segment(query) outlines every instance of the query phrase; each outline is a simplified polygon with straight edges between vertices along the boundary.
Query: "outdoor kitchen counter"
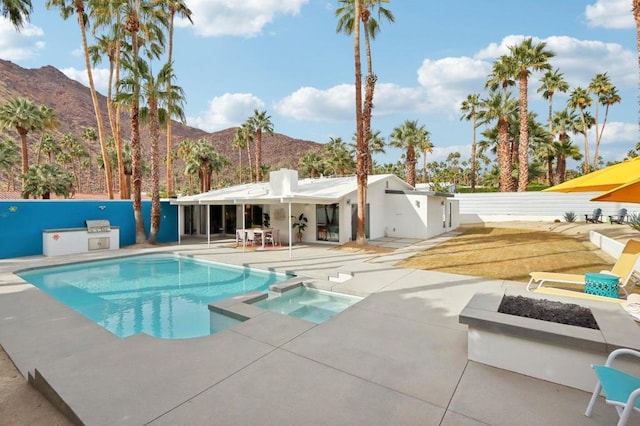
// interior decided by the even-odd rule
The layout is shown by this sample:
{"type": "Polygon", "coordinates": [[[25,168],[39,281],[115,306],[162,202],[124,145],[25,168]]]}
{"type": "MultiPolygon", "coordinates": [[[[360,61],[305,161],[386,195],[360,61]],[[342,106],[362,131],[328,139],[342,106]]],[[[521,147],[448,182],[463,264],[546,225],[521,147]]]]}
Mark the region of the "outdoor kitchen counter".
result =
{"type": "Polygon", "coordinates": [[[96,232],[89,231],[88,228],[78,227],[72,228],[46,229],[42,231],[43,245],[43,254],[46,256],[57,256],[70,254],[83,253],[95,250],[119,250],[120,242],[119,227],[111,227],[107,230],[96,232]]]}

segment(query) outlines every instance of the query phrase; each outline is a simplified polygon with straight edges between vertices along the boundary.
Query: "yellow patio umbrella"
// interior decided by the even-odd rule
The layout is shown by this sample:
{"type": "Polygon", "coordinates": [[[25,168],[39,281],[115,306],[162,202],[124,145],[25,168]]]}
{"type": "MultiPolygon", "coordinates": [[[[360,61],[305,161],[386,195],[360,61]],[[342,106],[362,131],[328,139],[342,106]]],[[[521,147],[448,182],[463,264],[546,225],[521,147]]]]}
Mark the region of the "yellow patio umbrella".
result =
{"type": "Polygon", "coordinates": [[[591,199],[591,201],[625,202],[640,203],[640,177],[626,184],[617,187],[591,199]]]}
{"type": "Polygon", "coordinates": [[[640,178],[640,156],[635,158],[604,168],[565,182],[546,189],[543,191],[562,192],[587,192],[608,191],[626,184],[636,179],[640,178]]]}

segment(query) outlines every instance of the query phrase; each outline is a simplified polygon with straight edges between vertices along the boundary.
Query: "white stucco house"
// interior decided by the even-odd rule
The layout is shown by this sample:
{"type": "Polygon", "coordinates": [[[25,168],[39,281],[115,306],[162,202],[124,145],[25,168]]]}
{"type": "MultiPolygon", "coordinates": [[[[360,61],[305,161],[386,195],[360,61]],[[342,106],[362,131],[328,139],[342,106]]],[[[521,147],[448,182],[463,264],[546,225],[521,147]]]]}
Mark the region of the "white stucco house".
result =
{"type": "MultiPolygon", "coordinates": [[[[313,243],[342,244],[355,239],[357,224],[357,184],[355,176],[343,177],[327,177],[299,179],[296,170],[282,169],[270,173],[268,182],[253,183],[234,186],[191,196],[179,197],[171,202],[179,206],[178,223],[180,238],[190,235],[206,236],[209,240],[212,236],[234,236],[237,229],[263,226],[265,218],[269,218],[269,227],[279,229],[281,242],[294,241],[296,231],[291,229],[291,222],[303,215],[307,218],[307,227],[302,237],[303,242],[313,243]]],[[[452,194],[417,190],[393,174],[368,176],[366,226],[367,239],[389,237],[426,239],[459,227],[459,206],[452,194]]]]}

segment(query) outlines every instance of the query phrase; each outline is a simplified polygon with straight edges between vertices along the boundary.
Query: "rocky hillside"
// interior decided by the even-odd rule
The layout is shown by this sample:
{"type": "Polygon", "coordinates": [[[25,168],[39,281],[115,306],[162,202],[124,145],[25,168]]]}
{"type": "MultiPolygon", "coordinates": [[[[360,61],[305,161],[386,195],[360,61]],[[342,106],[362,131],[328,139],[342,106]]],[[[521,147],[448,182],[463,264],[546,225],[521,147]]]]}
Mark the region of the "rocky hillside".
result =
{"type": "MultiPolygon", "coordinates": [[[[19,96],[28,98],[37,105],[45,105],[55,110],[59,121],[59,127],[50,133],[59,141],[63,134],[73,133],[81,140],[82,133],[86,127],[97,127],[89,89],[76,81],[68,78],[56,68],[48,66],[37,69],[25,69],[11,62],[0,59],[0,105],[8,100],[19,96]]],[[[322,147],[318,143],[293,138],[277,133],[272,136],[263,135],[263,162],[275,169],[282,167],[297,168],[299,158],[311,151],[317,151],[322,147]]],[[[234,128],[211,133],[195,128],[176,123],[173,127],[173,138],[175,147],[183,140],[188,139],[197,140],[203,138],[209,140],[219,152],[229,157],[236,166],[238,162],[238,152],[230,147],[235,132],[234,128]]],[[[90,190],[94,192],[102,192],[104,188],[100,172],[93,163],[91,170],[84,171],[83,182],[92,183],[90,190]]],[[[110,133],[105,96],[100,96],[101,108],[106,131],[110,133]]],[[[40,137],[40,132],[30,136],[29,141],[32,164],[35,158],[33,147],[40,137]]],[[[142,138],[143,154],[149,156],[149,142],[147,134],[143,131],[142,138]]],[[[1,138],[11,138],[18,142],[19,138],[14,130],[6,130],[0,134],[1,138]]],[[[128,126],[128,113],[123,118],[123,135],[126,141],[130,134],[128,126]]],[[[93,157],[101,150],[97,142],[94,146],[87,146],[93,157]]],[[[0,188],[7,188],[6,175],[0,176],[0,188]]],[[[161,157],[165,155],[166,136],[162,135],[162,150],[161,157]]],[[[178,161],[175,169],[179,171],[183,164],[178,161]]],[[[246,154],[242,165],[247,166],[246,154]]]]}

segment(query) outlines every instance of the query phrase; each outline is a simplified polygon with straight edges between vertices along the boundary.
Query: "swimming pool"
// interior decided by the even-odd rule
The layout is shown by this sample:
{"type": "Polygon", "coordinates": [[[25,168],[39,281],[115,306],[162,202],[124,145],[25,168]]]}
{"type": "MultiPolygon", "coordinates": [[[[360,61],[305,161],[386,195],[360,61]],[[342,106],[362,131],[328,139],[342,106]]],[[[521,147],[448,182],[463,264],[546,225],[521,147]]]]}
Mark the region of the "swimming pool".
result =
{"type": "Polygon", "coordinates": [[[285,274],[253,270],[249,268],[204,261],[171,254],[153,254],[43,268],[17,272],[18,276],[120,337],[126,337],[138,333],[145,333],[160,338],[176,339],[202,336],[214,333],[235,324],[231,321],[213,321],[207,304],[250,291],[267,291],[269,286],[291,278],[285,274]]]}

